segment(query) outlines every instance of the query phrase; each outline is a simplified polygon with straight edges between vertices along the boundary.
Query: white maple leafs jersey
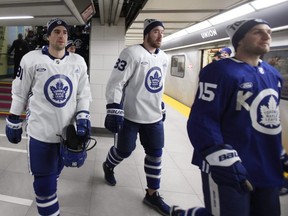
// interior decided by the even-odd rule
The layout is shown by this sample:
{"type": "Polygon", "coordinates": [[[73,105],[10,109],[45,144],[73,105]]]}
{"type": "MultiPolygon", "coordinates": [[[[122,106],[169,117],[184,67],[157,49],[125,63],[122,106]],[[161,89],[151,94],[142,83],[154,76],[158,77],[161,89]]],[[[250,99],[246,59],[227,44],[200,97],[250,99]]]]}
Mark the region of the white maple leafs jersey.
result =
{"type": "Polygon", "coordinates": [[[123,104],[124,110],[124,117],[129,120],[134,122],[146,124],[149,123],[154,123],[162,119],[161,105],[162,97],[164,90],[164,83],[167,71],[168,63],[168,57],[162,50],[157,49],[156,53],[151,54],[141,45],[134,45],[124,49],[121,53],[116,63],[108,81],[106,89],[106,99],[108,104],[112,103],[123,104]]]}
{"type": "Polygon", "coordinates": [[[87,66],[83,58],[77,54],[72,53],[68,53],[61,59],[56,59],[49,55],[47,47],[43,47],[42,50],[31,51],[24,56],[21,61],[17,76],[12,85],[12,102],[10,112],[16,115],[20,115],[27,107],[27,134],[36,139],[45,142],[58,143],[60,140],[58,134],[62,135],[64,127],[74,122],[76,112],[83,110],[89,111],[89,107],[91,99],[90,87],[87,72],[87,66]]]}
{"type": "Polygon", "coordinates": [[[193,163],[201,167],[202,159],[201,152],[209,147],[219,144],[230,144],[237,152],[249,174],[248,178],[255,187],[268,187],[282,184],[283,175],[280,162],[280,156],[282,148],[281,137],[281,129],[279,107],[282,79],[279,72],[273,67],[266,62],[260,61],[258,66],[254,67],[250,65],[232,58],[224,59],[208,65],[200,72],[198,89],[187,124],[187,128],[190,140],[194,148],[193,163]]]}

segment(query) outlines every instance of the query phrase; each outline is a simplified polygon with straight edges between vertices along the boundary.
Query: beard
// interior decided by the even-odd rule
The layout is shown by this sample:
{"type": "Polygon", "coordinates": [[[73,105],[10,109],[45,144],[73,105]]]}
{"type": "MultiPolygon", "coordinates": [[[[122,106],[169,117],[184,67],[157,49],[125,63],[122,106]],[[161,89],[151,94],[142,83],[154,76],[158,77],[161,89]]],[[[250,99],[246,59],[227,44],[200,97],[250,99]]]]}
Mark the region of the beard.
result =
{"type": "Polygon", "coordinates": [[[161,40],[160,39],[158,43],[156,38],[156,40],[153,40],[148,33],[148,36],[147,41],[150,46],[154,48],[160,48],[161,44],[161,40]]]}
{"type": "Polygon", "coordinates": [[[266,45],[267,46],[248,45],[246,46],[245,47],[246,52],[250,53],[253,54],[251,53],[258,55],[263,55],[269,52],[270,50],[270,46],[266,45]]]}
{"type": "Polygon", "coordinates": [[[55,44],[51,44],[52,48],[57,51],[63,51],[61,50],[65,49],[65,45],[60,44],[62,45],[56,43],[55,44]]]}
{"type": "Polygon", "coordinates": [[[270,51],[270,47],[269,46],[267,47],[256,47],[254,50],[255,53],[259,55],[263,55],[269,52],[270,51]]]}

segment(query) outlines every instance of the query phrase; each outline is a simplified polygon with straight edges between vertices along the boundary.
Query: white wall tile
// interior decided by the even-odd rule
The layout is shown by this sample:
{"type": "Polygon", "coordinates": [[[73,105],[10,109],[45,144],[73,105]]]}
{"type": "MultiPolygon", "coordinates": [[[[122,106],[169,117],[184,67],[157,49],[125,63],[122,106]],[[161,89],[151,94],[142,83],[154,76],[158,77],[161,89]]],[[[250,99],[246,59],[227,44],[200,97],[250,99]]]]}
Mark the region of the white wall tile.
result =
{"type": "Polygon", "coordinates": [[[91,123],[92,127],[97,127],[104,128],[104,122],[106,114],[106,102],[105,95],[106,85],[118,56],[125,46],[124,42],[125,32],[125,20],[120,18],[118,25],[116,26],[101,25],[98,19],[93,19],[91,24],[90,47],[90,82],[93,100],[90,107],[91,119],[91,123]]]}

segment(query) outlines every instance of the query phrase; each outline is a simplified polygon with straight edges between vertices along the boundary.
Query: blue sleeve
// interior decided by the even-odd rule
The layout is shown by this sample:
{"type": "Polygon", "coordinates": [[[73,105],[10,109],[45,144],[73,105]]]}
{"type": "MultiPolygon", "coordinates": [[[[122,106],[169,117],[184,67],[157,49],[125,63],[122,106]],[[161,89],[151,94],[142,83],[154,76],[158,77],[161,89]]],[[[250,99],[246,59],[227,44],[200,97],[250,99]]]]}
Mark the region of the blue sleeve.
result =
{"type": "Polygon", "coordinates": [[[226,109],[229,109],[229,105],[231,102],[233,91],[231,83],[234,81],[230,79],[225,72],[226,68],[224,64],[224,68],[222,65],[217,62],[208,65],[200,71],[199,79],[199,83],[197,92],[194,103],[193,103],[190,114],[187,124],[187,129],[189,138],[193,146],[196,151],[200,152],[209,147],[213,145],[224,144],[223,138],[221,132],[221,123],[222,117],[226,109]]]}

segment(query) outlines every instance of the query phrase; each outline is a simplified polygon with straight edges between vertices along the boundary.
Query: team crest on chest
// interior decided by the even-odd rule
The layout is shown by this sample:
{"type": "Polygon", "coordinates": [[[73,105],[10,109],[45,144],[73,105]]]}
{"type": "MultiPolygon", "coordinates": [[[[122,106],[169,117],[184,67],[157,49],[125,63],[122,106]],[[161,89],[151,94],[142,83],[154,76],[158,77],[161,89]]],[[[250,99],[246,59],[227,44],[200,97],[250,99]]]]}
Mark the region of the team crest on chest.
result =
{"type": "Polygon", "coordinates": [[[279,96],[278,94],[275,90],[271,89],[265,89],[255,98],[251,105],[250,110],[250,114],[252,122],[253,127],[260,132],[267,134],[277,134],[282,131],[281,130],[280,117],[279,107],[277,103],[278,98],[279,100],[279,96]]]}
{"type": "Polygon", "coordinates": [[[71,96],[73,88],[71,80],[67,77],[68,76],[58,74],[51,77],[47,80],[44,86],[44,93],[46,98],[53,106],[60,107],[64,107],[69,100],[71,96]]]}
{"type": "Polygon", "coordinates": [[[146,75],[145,82],[145,86],[148,91],[154,93],[156,93],[162,90],[162,81],[161,83],[162,76],[161,69],[158,67],[152,67],[148,72],[146,75]]]}

